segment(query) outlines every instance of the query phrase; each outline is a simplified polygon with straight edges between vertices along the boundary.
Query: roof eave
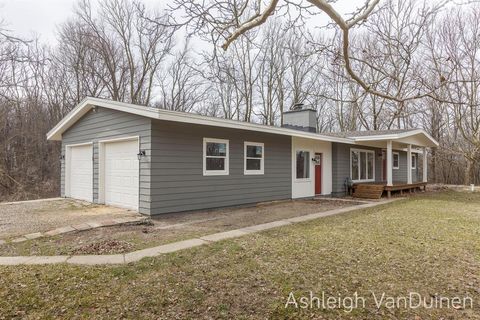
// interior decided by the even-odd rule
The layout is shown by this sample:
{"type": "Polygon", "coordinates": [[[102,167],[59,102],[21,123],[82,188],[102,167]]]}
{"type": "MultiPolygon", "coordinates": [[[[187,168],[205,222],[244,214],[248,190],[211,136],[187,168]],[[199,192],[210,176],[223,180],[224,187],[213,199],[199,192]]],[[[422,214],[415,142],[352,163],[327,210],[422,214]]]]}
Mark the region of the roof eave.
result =
{"type": "Polygon", "coordinates": [[[209,117],[193,114],[146,107],[95,98],[87,97],[73,109],[51,130],[47,134],[47,139],[58,141],[62,139],[62,134],[82,116],[94,106],[104,107],[134,114],[160,120],[222,127],[284,135],[324,141],[330,142],[353,143],[353,139],[337,137],[333,137],[315,133],[304,132],[292,129],[283,128],[250,123],[246,122],[240,122],[233,120],[209,117]]]}
{"type": "Polygon", "coordinates": [[[378,141],[393,140],[397,140],[420,134],[422,134],[429,140],[430,144],[425,145],[425,147],[438,147],[439,143],[424,130],[422,129],[418,129],[414,130],[401,133],[395,134],[376,135],[356,137],[352,137],[355,142],[370,141],[378,141]]]}

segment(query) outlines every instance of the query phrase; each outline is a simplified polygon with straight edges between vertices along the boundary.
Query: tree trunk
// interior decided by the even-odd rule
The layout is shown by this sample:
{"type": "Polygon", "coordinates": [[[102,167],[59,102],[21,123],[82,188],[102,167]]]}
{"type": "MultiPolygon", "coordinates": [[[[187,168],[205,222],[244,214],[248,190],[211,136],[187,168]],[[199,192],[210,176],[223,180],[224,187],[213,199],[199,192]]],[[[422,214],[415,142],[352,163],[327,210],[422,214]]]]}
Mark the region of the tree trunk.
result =
{"type": "Polygon", "coordinates": [[[466,159],[465,175],[464,179],[464,183],[465,185],[469,185],[473,182],[472,177],[473,171],[472,173],[473,167],[473,161],[469,159],[466,159]]]}

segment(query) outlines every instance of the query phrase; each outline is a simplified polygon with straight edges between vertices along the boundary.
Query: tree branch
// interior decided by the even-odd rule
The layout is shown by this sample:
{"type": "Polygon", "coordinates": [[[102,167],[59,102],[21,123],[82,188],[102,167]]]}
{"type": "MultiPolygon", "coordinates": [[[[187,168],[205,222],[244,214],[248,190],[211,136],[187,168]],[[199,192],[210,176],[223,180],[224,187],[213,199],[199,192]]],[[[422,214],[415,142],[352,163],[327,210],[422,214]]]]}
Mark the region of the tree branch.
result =
{"type": "Polygon", "coordinates": [[[280,0],[272,0],[262,13],[257,14],[253,16],[241,25],[232,33],[228,36],[222,47],[225,50],[227,50],[230,44],[234,41],[240,36],[246,32],[252,29],[265,23],[269,16],[272,15],[279,1],[280,0]]]}

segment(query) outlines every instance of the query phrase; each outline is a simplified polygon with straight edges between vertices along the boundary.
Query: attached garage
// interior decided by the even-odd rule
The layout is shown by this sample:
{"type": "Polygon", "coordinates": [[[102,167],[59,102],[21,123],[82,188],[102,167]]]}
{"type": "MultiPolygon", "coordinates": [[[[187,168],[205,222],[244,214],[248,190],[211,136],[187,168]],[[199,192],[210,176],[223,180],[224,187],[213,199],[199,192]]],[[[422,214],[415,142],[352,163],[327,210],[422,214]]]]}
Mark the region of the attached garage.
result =
{"type": "MultiPolygon", "coordinates": [[[[426,147],[435,147],[438,143],[422,130],[393,130],[363,133],[344,133],[327,135],[314,132],[316,113],[309,109],[292,110],[290,119],[284,118],[284,123],[289,128],[282,128],[209,117],[87,97],[64,118],[47,134],[47,139],[62,142],[61,169],[61,195],[93,202],[131,209],[147,215],[152,215],[183,211],[198,210],[294,198],[313,197],[317,191],[323,195],[344,194],[344,180],[351,176],[351,148],[372,150],[378,157],[384,147],[408,154],[414,146],[421,146],[426,156],[426,147]],[[315,180],[317,171],[319,184],[315,186],[315,180]]],[[[406,166],[406,177],[413,178],[406,166]]],[[[423,168],[427,167],[426,157],[423,157],[423,168]]],[[[427,181],[426,169],[422,180],[427,181]]]]}
{"type": "Polygon", "coordinates": [[[68,197],[91,202],[93,201],[93,146],[91,142],[86,144],[76,145],[70,145],[66,147],[66,188],[65,192],[68,197]]]}
{"type": "Polygon", "coordinates": [[[100,155],[100,168],[99,172],[100,180],[100,188],[99,193],[100,202],[110,205],[134,210],[138,210],[139,204],[139,161],[137,156],[139,148],[139,140],[137,136],[133,138],[126,138],[110,141],[99,141],[100,155]]]}

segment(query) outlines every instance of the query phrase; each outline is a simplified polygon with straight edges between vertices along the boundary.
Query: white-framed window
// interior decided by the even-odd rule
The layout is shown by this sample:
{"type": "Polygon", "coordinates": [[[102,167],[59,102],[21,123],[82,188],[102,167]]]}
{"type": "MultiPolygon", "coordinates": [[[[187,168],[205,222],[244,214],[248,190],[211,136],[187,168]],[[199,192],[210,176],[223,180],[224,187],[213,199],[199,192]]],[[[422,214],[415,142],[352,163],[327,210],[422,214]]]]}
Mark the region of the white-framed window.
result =
{"type": "Polygon", "coordinates": [[[218,139],[208,138],[203,138],[203,175],[229,175],[229,140],[218,139]]]}
{"type": "Polygon", "coordinates": [[[400,159],[400,157],[399,152],[393,152],[393,169],[399,169],[400,159]]]}
{"type": "Polygon", "coordinates": [[[351,173],[351,177],[352,181],[356,182],[369,181],[374,181],[375,171],[374,155],[374,151],[370,150],[355,149],[351,149],[350,155],[351,173]]]}
{"type": "Polygon", "coordinates": [[[416,169],[417,165],[417,154],[412,154],[411,157],[411,167],[412,169],[416,169]]]}
{"type": "Polygon", "coordinates": [[[298,150],[296,152],[296,178],[297,180],[301,180],[310,179],[310,151],[298,150]]]}
{"type": "Polygon", "coordinates": [[[265,158],[264,152],[265,152],[263,143],[249,142],[244,142],[244,175],[255,174],[264,174],[264,156],[265,158]]]}

